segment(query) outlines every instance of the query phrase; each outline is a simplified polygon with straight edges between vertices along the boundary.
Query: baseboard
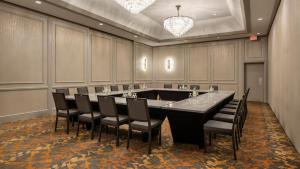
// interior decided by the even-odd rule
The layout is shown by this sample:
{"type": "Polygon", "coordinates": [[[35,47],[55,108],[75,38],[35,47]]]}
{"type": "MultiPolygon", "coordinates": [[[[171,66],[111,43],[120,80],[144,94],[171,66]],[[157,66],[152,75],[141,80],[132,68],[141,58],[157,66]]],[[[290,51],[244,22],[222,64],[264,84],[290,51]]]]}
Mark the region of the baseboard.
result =
{"type": "Polygon", "coordinates": [[[50,111],[50,113],[48,109],[45,110],[41,110],[32,112],[28,112],[16,114],[0,116],[0,124],[9,122],[13,122],[16,121],[29,119],[43,116],[47,115],[54,114],[54,111],[50,111]]]}

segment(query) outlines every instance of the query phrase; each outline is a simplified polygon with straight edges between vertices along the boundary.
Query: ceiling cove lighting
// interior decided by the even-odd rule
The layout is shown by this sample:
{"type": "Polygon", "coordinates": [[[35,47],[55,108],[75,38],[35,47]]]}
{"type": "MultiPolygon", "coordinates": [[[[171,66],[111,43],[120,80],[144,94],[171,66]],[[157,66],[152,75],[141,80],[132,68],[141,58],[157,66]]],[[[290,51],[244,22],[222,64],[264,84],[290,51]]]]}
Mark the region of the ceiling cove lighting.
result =
{"type": "Polygon", "coordinates": [[[165,61],[165,70],[168,72],[172,72],[174,68],[174,60],[173,59],[169,57],[170,58],[166,58],[165,61]]]}
{"type": "Polygon", "coordinates": [[[194,26],[194,22],[192,18],[185,16],[181,16],[179,13],[180,7],[182,6],[178,5],[176,6],[177,10],[177,16],[172,16],[164,20],[164,28],[175,36],[178,37],[180,37],[188,31],[194,26]]]}
{"type": "Polygon", "coordinates": [[[138,14],[139,13],[155,2],[155,0],[115,0],[115,1],[130,12],[134,14],[138,14]]]}
{"type": "Polygon", "coordinates": [[[142,71],[146,72],[148,67],[148,60],[146,56],[144,57],[143,57],[141,61],[141,65],[142,71]]]}

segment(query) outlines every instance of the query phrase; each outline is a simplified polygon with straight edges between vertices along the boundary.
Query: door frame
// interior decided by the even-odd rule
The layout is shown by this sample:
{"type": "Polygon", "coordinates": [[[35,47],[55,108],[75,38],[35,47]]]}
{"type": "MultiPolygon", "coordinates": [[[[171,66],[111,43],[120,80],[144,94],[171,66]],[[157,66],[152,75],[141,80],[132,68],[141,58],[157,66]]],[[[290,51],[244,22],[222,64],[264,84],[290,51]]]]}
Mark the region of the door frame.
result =
{"type": "MultiPolygon", "coordinates": [[[[263,75],[264,73],[263,90],[263,103],[267,103],[267,91],[268,91],[267,87],[268,83],[267,68],[267,62],[262,62],[264,61],[260,62],[261,61],[257,62],[245,62],[244,65],[244,90],[248,89],[245,87],[247,87],[246,70],[247,65],[256,64],[262,64],[264,68],[264,72],[263,75]]],[[[251,93],[251,90],[250,91],[251,93]]]]}

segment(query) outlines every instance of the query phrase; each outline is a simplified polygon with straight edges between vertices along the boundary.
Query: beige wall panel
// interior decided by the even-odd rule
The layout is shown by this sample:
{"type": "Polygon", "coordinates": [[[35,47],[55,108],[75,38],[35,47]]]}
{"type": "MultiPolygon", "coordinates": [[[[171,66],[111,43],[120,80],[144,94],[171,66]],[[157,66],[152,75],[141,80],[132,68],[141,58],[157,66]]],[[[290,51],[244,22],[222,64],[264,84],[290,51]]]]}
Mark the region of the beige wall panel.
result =
{"type": "Polygon", "coordinates": [[[209,90],[210,84],[201,84],[200,87],[201,90],[209,90]]]}
{"type": "Polygon", "coordinates": [[[188,77],[190,82],[208,82],[210,79],[210,61],[208,53],[208,46],[197,46],[189,48],[189,66],[188,64],[189,73],[188,77]]]}
{"type": "Polygon", "coordinates": [[[152,81],[152,75],[153,77],[152,70],[153,70],[152,67],[153,56],[152,47],[140,44],[136,44],[135,47],[135,81],[140,82],[148,81],[152,81]],[[145,60],[146,58],[146,62],[145,64],[145,60]]]}
{"type": "Polygon", "coordinates": [[[42,89],[40,90],[32,90],[4,91],[0,91],[0,108],[1,106],[0,116],[11,115],[16,114],[33,112],[42,111],[47,109],[47,89],[42,89]]]}
{"type": "Polygon", "coordinates": [[[262,41],[254,41],[246,40],[245,43],[245,54],[246,58],[261,58],[263,57],[262,52],[262,41]]]}
{"type": "Polygon", "coordinates": [[[112,78],[112,38],[108,36],[102,35],[98,33],[93,33],[91,39],[91,56],[92,54],[91,63],[91,82],[111,82],[112,78]]]}
{"type": "Polygon", "coordinates": [[[1,9],[6,7],[0,7],[0,74],[0,84],[25,84],[44,83],[45,78],[44,75],[44,60],[46,48],[44,46],[44,42],[47,40],[45,35],[47,23],[45,19],[38,16],[34,16],[30,14],[20,13],[22,12],[14,13],[12,12],[16,10],[12,8],[9,12],[5,10],[1,9]]]}
{"type": "Polygon", "coordinates": [[[299,102],[300,98],[300,90],[299,86],[300,82],[300,78],[299,74],[300,70],[300,58],[299,56],[300,50],[299,46],[300,42],[300,11],[298,8],[300,5],[300,0],[282,0],[277,14],[273,24],[269,35],[268,52],[269,53],[268,60],[268,100],[272,109],[275,113],[286,133],[297,149],[300,153],[300,130],[299,126],[300,112],[299,114],[300,106],[299,102]]]}
{"type": "Polygon", "coordinates": [[[156,48],[156,51],[154,56],[155,72],[155,76],[156,80],[161,81],[184,81],[185,79],[185,67],[184,69],[185,61],[185,51],[183,47],[179,46],[174,46],[176,47],[162,47],[156,48]],[[167,58],[169,58],[173,59],[174,63],[174,67],[172,71],[167,71],[166,68],[165,63],[167,58]]]}
{"type": "Polygon", "coordinates": [[[264,62],[267,58],[268,53],[267,49],[268,41],[267,37],[260,37],[259,40],[255,41],[245,40],[245,62],[251,63],[252,62],[264,62]]]}
{"type": "Polygon", "coordinates": [[[239,95],[238,90],[238,85],[232,84],[216,84],[219,86],[219,90],[236,91],[235,92],[235,97],[236,99],[239,95]]]}
{"type": "Polygon", "coordinates": [[[86,45],[87,35],[85,31],[69,26],[59,25],[61,24],[55,24],[55,81],[57,83],[81,83],[85,82],[85,71],[86,45]]]}
{"type": "Polygon", "coordinates": [[[235,82],[236,66],[235,48],[235,44],[221,44],[219,45],[215,45],[211,47],[212,67],[212,78],[213,82],[221,82],[219,81],[226,82],[235,82]]]}
{"type": "Polygon", "coordinates": [[[118,39],[117,41],[116,39],[116,68],[115,66],[116,72],[116,82],[118,83],[122,83],[131,82],[132,80],[133,54],[133,46],[132,42],[125,40],[118,39]]]}

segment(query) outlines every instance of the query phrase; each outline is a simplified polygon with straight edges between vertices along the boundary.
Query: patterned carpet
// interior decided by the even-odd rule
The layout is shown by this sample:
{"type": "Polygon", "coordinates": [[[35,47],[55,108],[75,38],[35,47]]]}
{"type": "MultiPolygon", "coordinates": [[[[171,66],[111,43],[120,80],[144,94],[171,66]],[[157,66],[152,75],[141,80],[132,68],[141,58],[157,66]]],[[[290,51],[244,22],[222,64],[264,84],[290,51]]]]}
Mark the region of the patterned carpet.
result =
{"type": "Polygon", "coordinates": [[[121,134],[122,135],[120,147],[115,147],[115,137],[112,130],[102,135],[102,142],[98,144],[97,139],[90,141],[88,131],[80,129],[80,137],[75,138],[75,128],[71,128],[70,135],[64,134],[64,121],[60,120],[58,132],[54,132],[54,116],[15,122],[0,125],[0,168],[5,169],[14,168],[18,169],[25,168],[133,168],[153,168],[157,169],[172,168],[180,169],[199,168],[300,168],[300,156],[295,149],[286,136],[274,115],[267,105],[255,103],[249,103],[249,112],[239,150],[237,153],[238,161],[233,160],[231,145],[231,137],[218,135],[209,149],[209,153],[203,153],[203,150],[193,145],[173,144],[167,119],[163,125],[163,138],[161,147],[158,146],[157,139],[153,140],[153,148],[152,155],[147,155],[147,143],[142,143],[140,133],[134,133],[130,150],[126,149],[126,126],[123,127],[121,134]]]}

